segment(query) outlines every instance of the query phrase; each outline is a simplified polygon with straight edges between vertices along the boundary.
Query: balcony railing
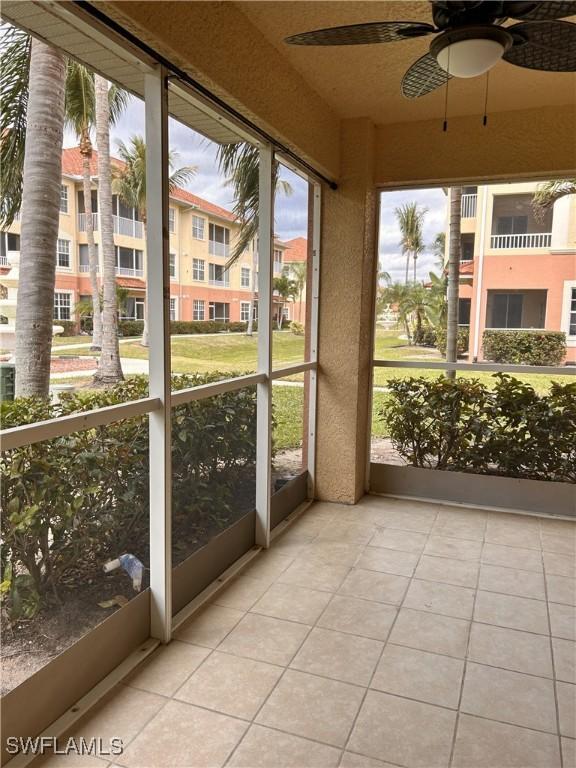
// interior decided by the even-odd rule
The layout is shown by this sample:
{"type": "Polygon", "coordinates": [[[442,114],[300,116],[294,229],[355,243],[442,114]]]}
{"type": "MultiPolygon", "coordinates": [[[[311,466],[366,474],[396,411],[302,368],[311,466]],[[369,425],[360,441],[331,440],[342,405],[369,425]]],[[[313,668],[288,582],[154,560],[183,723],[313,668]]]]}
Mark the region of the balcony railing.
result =
{"type": "Polygon", "coordinates": [[[210,240],[209,243],[209,254],[216,256],[228,257],[230,254],[230,248],[229,244],[227,244],[210,240]]]}
{"type": "MultiPolygon", "coordinates": [[[[79,264],[79,272],[84,273],[88,273],[90,270],[90,265],[88,264],[79,264]]],[[[99,271],[99,267],[97,264],[96,269],[97,274],[99,271]]]]}
{"type": "Polygon", "coordinates": [[[491,249],[497,249],[546,248],[551,246],[551,233],[535,233],[515,234],[491,235],[491,249]]]}
{"type": "Polygon", "coordinates": [[[0,254],[0,266],[8,266],[9,264],[8,259],[6,255],[2,254],[1,256],[0,254]]]}
{"type": "Polygon", "coordinates": [[[223,287],[229,287],[230,283],[229,284],[229,280],[222,280],[210,279],[209,281],[209,285],[223,287]]]}
{"type": "Polygon", "coordinates": [[[129,267],[120,267],[116,266],[116,274],[123,276],[142,277],[144,273],[142,269],[133,268],[129,267]]]}
{"type": "MultiPolygon", "coordinates": [[[[85,213],[78,213],[78,229],[83,232],[86,231],[87,227],[86,228],[87,214],[85,213]]],[[[98,228],[98,213],[92,213],[93,230],[96,231],[98,228]]]]}
{"type": "MultiPolygon", "coordinates": [[[[113,215],[113,230],[114,234],[142,239],[144,235],[143,222],[127,218],[113,215]]],[[[87,214],[81,212],[78,216],[78,227],[79,231],[86,231],[86,220],[87,214]]],[[[92,213],[93,226],[93,230],[98,230],[99,221],[98,220],[98,213],[92,213]]]]}
{"type": "Polygon", "coordinates": [[[476,216],[477,204],[477,194],[463,194],[461,198],[461,214],[462,218],[473,218],[476,216]]]}

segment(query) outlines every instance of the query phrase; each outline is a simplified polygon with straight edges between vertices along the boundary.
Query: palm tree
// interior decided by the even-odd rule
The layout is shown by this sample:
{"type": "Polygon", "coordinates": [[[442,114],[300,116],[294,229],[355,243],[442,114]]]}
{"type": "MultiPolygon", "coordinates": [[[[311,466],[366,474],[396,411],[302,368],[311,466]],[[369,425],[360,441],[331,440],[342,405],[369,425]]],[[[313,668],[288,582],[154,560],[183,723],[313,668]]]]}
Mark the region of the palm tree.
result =
{"type": "Polygon", "coordinates": [[[409,323],[409,319],[407,311],[407,297],[410,290],[410,286],[397,282],[386,286],[381,292],[379,298],[379,302],[383,305],[389,305],[397,311],[398,315],[398,320],[404,327],[408,343],[411,344],[411,336],[409,323]]]}
{"type": "Polygon", "coordinates": [[[445,266],[446,235],[444,231],[437,233],[430,247],[436,259],[436,267],[443,273],[445,266]]]}
{"type": "Polygon", "coordinates": [[[113,231],[112,200],[109,131],[110,123],[109,86],[107,81],[99,75],[95,75],[95,109],[96,139],[98,151],[98,180],[100,242],[102,253],[103,275],[102,324],[102,346],[100,358],[94,381],[100,384],[112,384],[123,379],[119,350],[116,284],[116,264],[113,231]]]}
{"type": "Polygon", "coordinates": [[[291,299],[293,300],[297,294],[297,288],[296,283],[285,274],[273,279],[273,291],[278,293],[278,294],[282,300],[277,322],[278,330],[282,330],[283,318],[283,312],[285,303],[291,299]]]}
{"type": "MultiPolygon", "coordinates": [[[[98,259],[94,237],[91,190],[91,163],[93,152],[91,132],[95,124],[95,102],[94,73],[74,60],[68,60],[66,90],[66,123],[75,132],[79,142],[79,148],[82,159],[82,167],[84,207],[88,245],[90,283],[91,287],[93,327],[92,349],[100,349],[102,342],[102,323],[98,279],[98,259]]],[[[108,92],[110,121],[113,125],[128,103],[129,93],[111,84],[108,92]]]]}
{"type": "Polygon", "coordinates": [[[307,279],[307,262],[292,262],[289,267],[289,275],[294,283],[296,288],[296,294],[298,298],[299,305],[298,310],[298,321],[301,322],[302,299],[307,279]]]}
{"type": "Polygon", "coordinates": [[[532,205],[536,218],[540,221],[542,220],[546,211],[553,206],[556,200],[568,195],[572,195],[576,194],[576,178],[571,179],[553,180],[544,182],[539,185],[532,199],[532,205]]]}
{"type": "Polygon", "coordinates": [[[405,283],[408,283],[410,259],[412,257],[414,264],[414,283],[416,280],[416,264],[418,256],[424,249],[423,232],[423,221],[428,209],[424,207],[420,207],[416,202],[411,202],[399,207],[395,208],[395,214],[401,233],[401,238],[400,245],[402,249],[402,253],[406,255],[406,264],[405,283]]]}
{"type": "MultiPolygon", "coordinates": [[[[457,362],[458,324],[459,292],[459,269],[461,254],[461,209],[462,187],[452,187],[450,191],[449,255],[448,262],[447,305],[446,357],[446,362],[457,362]]],[[[446,377],[454,379],[456,375],[456,371],[446,371],[446,377]]]]}
{"type": "MultiPolygon", "coordinates": [[[[257,147],[247,143],[221,145],[218,149],[217,157],[220,169],[233,189],[235,200],[234,213],[240,224],[239,236],[227,264],[227,269],[237,261],[248,247],[252,244],[252,292],[247,329],[247,335],[252,335],[252,321],[257,292],[258,247],[259,193],[259,151],[257,147]]],[[[273,181],[274,189],[288,196],[293,192],[289,183],[279,177],[279,162],[273,161],[273,181]]]]}
{"type": "MultiPolygon", "coordinates": [[[[24,154],[22,172],[21,252],[16,321],[16,396],[48,396],[49,390],[51,345],[53,328],[54,294],[61,183],[61,153],[64,123],[64,104],[66,61],[61,52],[34,38],[30,45],[29,70],[19,71],[20,86],[28,87],[24,154]]],[[[13,207],[18,191],[8,207],[13,207]]]]}
{"type": "MultiPolygon", "coordinates": [[[[135,135],[130,138],[129,145],[121,141],[117,142],[119,156],[125,166],[121,169],[115,169],[113,182],[114,190],[126,205],[130,206],[137,210],[142,222],[145,236],[146,228],[146,146],[144,138],[139,135],[135,135]]],[[[169,191],[172,192],[176,187],[181,186],[189,182],[197,172],[197,168],[190,166],[185,166],[174,169],[177,156],[172,151],[168,157],[169,166],[172,172],[169,178],[169,191]]],[[[148,319],[147,300],[145,300],[144,328],[141,342],[142,346],[148,347],[148,319]]]]}
{"type": "Polygon", "coordinates": [[[421,338],[421,333],[424,321],[427,316],[427,312],[429,304],[429,291],[421,284],[414,283],[405,291],[401,301],[402,307],[402,311],[408,319],[413,319],[413,329],[412,338],[418,344],[421,338]]]}

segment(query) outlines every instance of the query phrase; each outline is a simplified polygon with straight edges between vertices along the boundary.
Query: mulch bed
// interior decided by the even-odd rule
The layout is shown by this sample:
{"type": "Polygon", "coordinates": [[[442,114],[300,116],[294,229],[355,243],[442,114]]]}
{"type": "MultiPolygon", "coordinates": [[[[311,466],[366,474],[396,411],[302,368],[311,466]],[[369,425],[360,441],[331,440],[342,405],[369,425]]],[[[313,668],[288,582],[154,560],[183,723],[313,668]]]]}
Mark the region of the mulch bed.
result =
{"type": "Polygon", "coordinates": [[[97,359],[90,357],[74,358],[56,357],[51,359],[51,373],[60,373],[73,371],[92,370],[97,367],[97,359]]]}

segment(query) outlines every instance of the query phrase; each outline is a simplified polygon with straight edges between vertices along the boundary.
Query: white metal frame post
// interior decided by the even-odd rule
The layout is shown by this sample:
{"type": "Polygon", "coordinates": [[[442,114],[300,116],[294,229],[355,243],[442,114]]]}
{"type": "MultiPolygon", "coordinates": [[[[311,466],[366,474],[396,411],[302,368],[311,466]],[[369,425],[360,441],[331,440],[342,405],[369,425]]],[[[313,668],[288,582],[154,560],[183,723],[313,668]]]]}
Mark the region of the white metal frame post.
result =
{"type": "Polygon", "coordinates": [[[165,643],[170,642],[172,618],[171,571],[171,406],[169,307],[170,286],[169,269],[168,181],[168,103],[166,70],[160,65],[155,72],[145,75],[145,110],[147,198],[147,292],[149,327],[149,391],[151,397],[159,398],[161,407],[149,415],[150,505],[150,577],[151,599],[151,636],[165,643]]]}
{"type": "Polygon", "coordinates": [[[319,299],[320,281],[321,222],[322,192],[321,185],[316,181],[312,184],[313,198],[312,247],[312,256],[311,319],[309,361],[315,364],[308,374],[309,380],[308,395],[309,399],[308,408],[308,434],[307,449],[308,495],[312,500],[315,496],[316,458],[316,414],[317,410],[318,352],[319,299]]]}
{"type": "Polygon", "coordinates": [[[272,437],[271,433],[272,411],[272,285],[273,272],[272,266],[274,227],[274,195],[273,172],[274,155],[272,145],[264,144],[259,147],[259,228],[258,257],[258,372],[267,378],[257,385],[257,432],[256,455],[256,523],[255,540],[257,545],[267,548],[270,544],[270,526],[272,437]]]}

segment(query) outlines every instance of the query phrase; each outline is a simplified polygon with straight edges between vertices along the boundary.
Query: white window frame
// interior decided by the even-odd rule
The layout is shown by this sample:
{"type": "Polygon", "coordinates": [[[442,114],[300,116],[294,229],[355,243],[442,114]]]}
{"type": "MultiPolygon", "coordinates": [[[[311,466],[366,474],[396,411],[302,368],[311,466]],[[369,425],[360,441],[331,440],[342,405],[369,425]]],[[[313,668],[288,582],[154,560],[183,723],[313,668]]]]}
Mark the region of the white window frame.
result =
{"type": "Polygon", "coordinates": [[[178,255],[174,252],[169,252],[169,265],[170,279],[174,281],[178,279],[178,255]]]}
{"type": "Polygon", "coordinates": [[[571,310],[572,292],[576,290],[576,280],[569,280],[564,282],[562,301],[562,310],[561,329],[566,335],[566,342],[568,348],[576,348],[576,335],[570,333],[570,322],[571,310]]]}
{"type": "Polygon", "coordinates": [[[205,260],[194,257],[192,261],[192,280],[199,282],[205,282],[205,260]]]}
{"type": "Polygon", "coordinates": [[[205,301],[201,299],[193,299],[193,321],[205,321],[205,301]]]}
{"type": "Polygon", "coordinates": [[[250,317],[250,312],[251,302],[243,301],[240,304],[240,322],[248,322],[250,317]]]}
{"type": "Polygon", "coordinates": [[[178,297],[171,296],[169,300],[169,304],[170,322],[174,322],[178,320],[178,297]]]}
{"type": "Polygon", "coordinates": [[[56,266],[58,270],[71,271],[72,265],[72,259],[71,261],[72,253],[72,242],[70,239],[58,237],[57,242],[57,253],[56,266]],[[60,255],[67,255],[68,264],[64,265],[60,264],[60,255]],[[61,244],[65,244],[65,248],[63,251],[61,248],[61,244]]]}
{"type": "Polygon", "coordinates": [[[175,233],[175,225],[176,211],[174,207],[170,207],[169,210],[169,218],[168,216],[169,224],[169,232],[171,233],[175,233]]]}
{"type": "Polygon", "coordinates": [[[74,296],[74,291],[62,289],[54,290],[53,313],[53,320],[57,325],[58,321],[67,322],[74,322],[74,304],[73,300],[74,296]],[[58,296],[66,297],[68,305],[65,304],[61,305],[57,299],[58,296]],[[69,317],[61,317],[61,309],[68,309],[69,317]]]}
{"type": "Polygon", "coordinates": [[[209,284],[218,287],[229,287],[230,283],[230,278],[229,269],[226,269],[224,265],[209,262],[208,268],[209,274],[209,284]],[[217,269],[218,271],[222,270],[222,279],[220,280],[215,277],[217,269]]]}
{"type": "Polygon", "coordinates": [[[69,214],[69,204],[68,185],[64,184],[61,184],[60,192],[60,196],[59,213],[64,214],[69,214]]]}
{"type": "Polygon", "coordinates": [[[209,254],[213,256],[218,256],[227,258],[230,254],[231,229],[221,224],[217,224],[213,222],[209,222],[208,233],[209,254]],[[223,231],[223,239],[222,241],[214,239],[217,229],[223,231]]]}
{"type": "Polygon", "coordinates": [[[241,268],[240,280],[240,284],[241,288],[251,288],[251,268],[247,266],[242,265],[241,268]]]}
{"type": "Polygon", "coordinates": [[[192,217],[192,238],[199,240],[205,240],[205,229],[206,218],[193,214],[192,217]]]}

